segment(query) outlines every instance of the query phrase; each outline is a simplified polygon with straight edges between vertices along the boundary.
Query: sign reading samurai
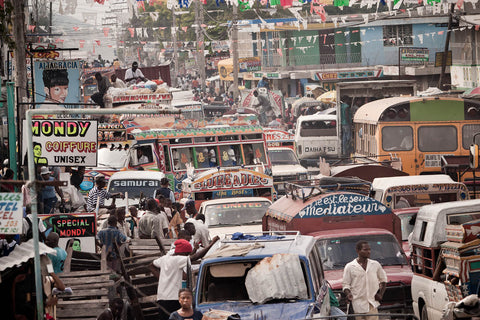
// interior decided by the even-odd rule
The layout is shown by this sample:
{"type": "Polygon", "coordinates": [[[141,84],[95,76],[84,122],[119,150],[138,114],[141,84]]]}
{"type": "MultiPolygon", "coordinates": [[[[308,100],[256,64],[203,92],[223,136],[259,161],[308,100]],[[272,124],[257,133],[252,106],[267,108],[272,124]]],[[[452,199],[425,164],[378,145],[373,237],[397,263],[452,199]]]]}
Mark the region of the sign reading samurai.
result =
{"type": "Polygon", "coordinates": [[[36,120],[32,122],[31,128],[33,136],[33,146],[34,160],[36,164],[48,166],[69,166],[73,165],[90,166],[97,166],[97,160],[96,154],[97,150],[97,121],[77,120],[36,120]]]}

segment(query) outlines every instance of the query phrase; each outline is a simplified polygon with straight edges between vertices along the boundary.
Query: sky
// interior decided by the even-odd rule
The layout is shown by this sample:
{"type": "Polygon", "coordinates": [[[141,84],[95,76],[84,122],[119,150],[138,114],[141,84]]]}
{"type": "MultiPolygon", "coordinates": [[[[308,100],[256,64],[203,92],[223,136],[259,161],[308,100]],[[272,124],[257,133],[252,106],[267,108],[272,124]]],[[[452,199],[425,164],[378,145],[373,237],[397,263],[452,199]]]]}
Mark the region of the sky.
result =
{"type": "MultiPolygon", "coordinates": [[[[133,0],[105,0],[103,5],[98,3],[93,0],[53,0],[53,12],[52,33],[62,33],[62,36],[54,38],[63,39],[63,48],[80,48],[80,50],[64,54],[64,58],[87,58],[92,59],[97,57],[100,53],[104,59],[112,61],[116,57],[115,48],[116,50],[115,32],[121,32],[122,27],[113,25],[103,25],[105,18],[114,15],[108,11],[117,8],[126,7],[127,2],[131,2],[133,0]],[[73,12],[68,9],[70,4],[77,2],[76,8],[73,12]],[[62,8],[63,14],[59,13],[62,8]],[[103,29],[108,27],[108,31],[103,29]],[[81,46],[83,41],[83,48],[81,46]]],[[[128,15],[124,13],[123,18],[128,20],[128,15]]],[[[114,16],[122,17],[121,13],[114,16]]],[[[116,20],[108,20],[112,23],[116,20]]]]}

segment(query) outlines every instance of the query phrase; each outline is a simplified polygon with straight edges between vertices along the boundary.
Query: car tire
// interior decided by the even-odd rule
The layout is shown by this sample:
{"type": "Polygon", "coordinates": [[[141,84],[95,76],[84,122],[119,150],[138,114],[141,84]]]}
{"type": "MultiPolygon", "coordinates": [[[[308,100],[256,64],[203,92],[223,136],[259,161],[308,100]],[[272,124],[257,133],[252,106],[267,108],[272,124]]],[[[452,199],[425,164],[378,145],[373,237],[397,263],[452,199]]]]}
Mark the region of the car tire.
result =
{"type": "Polygon", "coordinates": [[[421,310],[420,319],[423,320],[428,320],[428,314],[426,305],[423,305],[421,310]]]}

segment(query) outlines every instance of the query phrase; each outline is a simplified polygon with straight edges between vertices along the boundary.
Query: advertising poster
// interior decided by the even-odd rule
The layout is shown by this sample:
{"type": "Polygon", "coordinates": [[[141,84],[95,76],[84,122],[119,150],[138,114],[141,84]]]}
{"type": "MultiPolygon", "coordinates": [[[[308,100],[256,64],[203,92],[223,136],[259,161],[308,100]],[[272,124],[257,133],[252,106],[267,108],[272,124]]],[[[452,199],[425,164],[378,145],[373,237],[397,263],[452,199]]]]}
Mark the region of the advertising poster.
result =
{"type": "Polygon", "coordinates": [[[0,193],[0,234],[22,234],[23,207],[23,197],[22,193],[0,193]]]}
{"type": "MultiPolygon", "coordinates": [[[[34,160],[37,165],[48,166],[97,166],[97,155],[98,125],[97,121],[68,119],[50,119],[48,120],[33,120],[30,127],[33,135],[33,148],[34,160]]],[[[24,121],[24,141],[26,141],[26,121],[24,121]]],[[[24,143],[23,154],[25,159],[27,147],[24,143]]]]}
{"type": "Polygon", "coordinates": [[[83,60],[45,60],[43,61],[34,61],[35,102],[40,103],[35,106],[38,109],[80,108],[80,105],[69,105],[69,103],[77,103],[81,102],[80,81],[81,70],[83,65],[83,60]],[[46,104],[42,104],[42,102],[51,102],[58,103],[58,105],[46,104]]]}
{"type": "Polygon", "coordinates": [[[95,252],[96,219],[95,213],[86,213],[84,214],[61,214],[39,215],[47,229],[46,234],[53,232],[58,233],[60,237],[59,246],[64,249],[69,239],[75,240],[80,247],[82,251],[91,252],[95,252]]]}

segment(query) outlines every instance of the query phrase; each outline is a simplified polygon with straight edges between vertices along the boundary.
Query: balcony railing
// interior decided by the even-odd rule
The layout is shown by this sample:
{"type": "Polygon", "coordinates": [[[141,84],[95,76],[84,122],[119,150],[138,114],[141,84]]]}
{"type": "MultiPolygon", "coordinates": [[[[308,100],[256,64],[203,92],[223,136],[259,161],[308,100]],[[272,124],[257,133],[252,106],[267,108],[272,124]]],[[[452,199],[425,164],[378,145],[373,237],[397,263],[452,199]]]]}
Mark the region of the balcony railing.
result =
{"type": "Polygon", "coordinates": [[[330,54],[316,55],[294,55],[286,56],[275,53],[262,57],[262,68],[266,70],[273,68],[281,68],[286,70],[295,68],[296,69],[307,69],[313,65],[322,67],[326,69],[332,68],[333,66],[338,67],[357,67],[362,65],[361,60],[361,53],[330,54]]]}

